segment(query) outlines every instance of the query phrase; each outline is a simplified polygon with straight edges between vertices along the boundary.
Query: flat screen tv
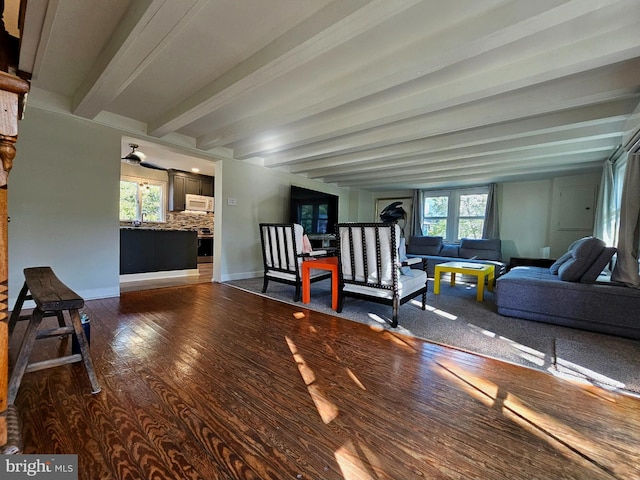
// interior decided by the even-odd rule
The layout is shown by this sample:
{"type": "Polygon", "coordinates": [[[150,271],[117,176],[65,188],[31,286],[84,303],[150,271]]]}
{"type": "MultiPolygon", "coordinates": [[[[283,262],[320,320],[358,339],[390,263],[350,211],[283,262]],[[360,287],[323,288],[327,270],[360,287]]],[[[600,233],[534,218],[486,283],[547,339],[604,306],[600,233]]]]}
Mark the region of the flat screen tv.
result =
{"type": "Polygon", "coordinates": [[[308,189],[292,185],[290,192],[290,222],[299,224],[303,226],[305,234],[310,235],[323,235],[335,233],[335,225],[338,221],[338,196],[308,189]]]}

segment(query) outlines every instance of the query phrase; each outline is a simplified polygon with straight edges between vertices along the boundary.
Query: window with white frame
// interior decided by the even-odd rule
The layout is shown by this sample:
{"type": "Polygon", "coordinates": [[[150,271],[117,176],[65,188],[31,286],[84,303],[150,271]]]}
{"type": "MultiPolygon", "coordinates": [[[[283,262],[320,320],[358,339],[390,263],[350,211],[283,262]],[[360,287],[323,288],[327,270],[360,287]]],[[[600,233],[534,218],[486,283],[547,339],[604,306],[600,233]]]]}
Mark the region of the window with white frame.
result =
{"type": "Polygon", "coordinates": [[[424,197],[422,228],[424,236],[440,236],[449,241],[457,241],[463,238],[482,238],[488,194],[488,187],[477,187],[473,188],[435,191],[423,191],[424,197]]]}
{"type": "Polygon", "coordinates": [[[165,221],[165,215],[164,202],[166,185],[165,182],[149,179],[141,179],[133,177],[121,176],[120,185],[120,203],[119,216],[121,221],[140,221],[161,222],[165,221]]]}

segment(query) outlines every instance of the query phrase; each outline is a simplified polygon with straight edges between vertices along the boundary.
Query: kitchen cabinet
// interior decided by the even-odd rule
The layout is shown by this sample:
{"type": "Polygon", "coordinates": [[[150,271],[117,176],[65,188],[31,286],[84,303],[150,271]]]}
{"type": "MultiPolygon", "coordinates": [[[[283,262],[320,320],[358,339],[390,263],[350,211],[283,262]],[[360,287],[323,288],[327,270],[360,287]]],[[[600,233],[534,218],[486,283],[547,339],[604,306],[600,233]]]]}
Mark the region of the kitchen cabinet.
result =
{"type": "Polygon", "coordinates": [[[169,186],[169,211],[181,211],[185,210],[185,194],[191,194],[209,196],[214,196],[214,177],[189,173],[175,170],[168,170],[169,186]]]}
{"type": "Polygon", "coordinates": [[[207,176],[202,176],[200,186],[200,191],[201,191],[200,195],[209,196],[214,197],[214,178],[207,176]]]}
{"type": "Polygon", "coordinates": [[[120,230],[120,275],[126,274],[193,269],[197,269],[198,240],[196,231],[157,230],[133,228],[120,230]]]}

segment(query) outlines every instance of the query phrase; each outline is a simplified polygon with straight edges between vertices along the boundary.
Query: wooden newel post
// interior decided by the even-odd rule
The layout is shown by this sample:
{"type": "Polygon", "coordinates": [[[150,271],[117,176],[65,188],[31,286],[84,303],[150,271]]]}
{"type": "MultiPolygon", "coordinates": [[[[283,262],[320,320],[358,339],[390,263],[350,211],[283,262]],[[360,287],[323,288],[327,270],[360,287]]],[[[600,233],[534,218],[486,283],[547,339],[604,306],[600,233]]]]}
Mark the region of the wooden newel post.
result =
{"type": "Polygon", "coordinates": [[[8,312],[9,308],[8,273],[8,177],[16,152],[15,144],[18,137],[18,122],[24,97],[29,89],[29,84],[25,80],[7,73],[0,71],[0,233],[0,448],[6,446],[8,442],[8,412],[10,408],[7,402],[8,368],[8,312]]]}

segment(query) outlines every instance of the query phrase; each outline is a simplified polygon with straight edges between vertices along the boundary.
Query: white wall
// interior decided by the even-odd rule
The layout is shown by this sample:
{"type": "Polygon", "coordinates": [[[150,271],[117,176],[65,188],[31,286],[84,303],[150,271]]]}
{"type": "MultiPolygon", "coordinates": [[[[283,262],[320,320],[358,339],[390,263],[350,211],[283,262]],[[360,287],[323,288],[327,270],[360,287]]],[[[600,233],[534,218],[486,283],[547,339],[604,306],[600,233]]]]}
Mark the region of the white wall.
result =
{"type": "MultiPolygon", "coordinates": [[[[119,295],[119,224],[118,217],[121,132],[89,121],[29,107],[21,124],[16,157],[9,179],[9,287],[10,305],[14,304],[23,282],[23,268],[31,266],[50,265],[64,282],[86,299],[119,295]]],[[[385,192],[379,193],[346,189],[242,161],[223,159],[216,162],[216,202],[214,279],[220,281],[262,275],[262,265],[258,227],[259,222],[288,222],[288,197],[291,184],[339,195],[339,221],[376,221],[375,203],[378,198],[412,196],[410,191],[385,192]],[[228,197],[237,199],[237,205],[227,205],[228,197]]],[[[499,191],[501,234],[505,246],[503,252],[506,261],[511,256],[539,256],[541,246],[552,245],[552,257],[561,254],[572,239],[579,238],[585,232],[570,232],[557,238],[551,228],[554,180],[500,184],[499,191]]],[[[563,177],[555,185],[599,181],[599,174],[589,176],[563,177]]]]}
{"type": "MultiPolygon", "coordinates": [[[[118,217],[121,137],[124,132],[71,116],[29,107],[21,124],[16,157],[9,181],[9,285],[10,305],[14,304],[23,282],[23,268],[31,266],[49,265],[67,285],[86,299],[119,296],[119,221],[118,217]]],[[[262,264],[257,223],[288,221],[289,185],[294,184],[339,195],[339,221],[359,221],[363,204],[370,204],[371,196],[366,192],[356,192],[245,162],[227,159],[216,162],[216,195],[215,248],[214,278],[224,280],[262,274],[262,264]],[[226,205],[228,197],[237,198],[237,206],[226,205]]]]}
{"type": "Polygon", "coordinates": [[[24,119],[20,123],[16,157],[9,178],[9,285],[10,307],[14,304],[24,280],[23,268],[33,266],[51,266],[62,281],[86,299],[119,295],[118,277],[119,271],[119,232],[118,209],[120,165],[120,133],[87,121],[28,107],[24,119]]]}
{"type": "MultiPolygon", "coordinates": [[[[559,205],[558,192],[561,187],[569,186],[590,185],[598,186],[600,182],[600,173],[566,176],[536,181],[503,183],[498,185],[498,206],[503,260],[508,261],[512,256],[539,258],[543,247],[550,247],[550,257],[559,258],[573,241],[584,236],[592,234],[593,230],[559,230],[557,223],[559,205]]],[[[367,210],[374,212],[377,199],[411,197],[412,191],[389,191],[375,192],[367,210]]]]}
{"type": "Polygon", "coordinates": [[[591,174],[560,177],[555,178],[553,182],[553,193],[552,208],[550,216],[550,238],[551,254],[552,258],[557,258],[567,251],[569,245],[577,239],[594,234],[595,209],[601,176],[600,174],[591,174]],[[584,207],[589,203],[580,204],[577,198],[573,206],[566,201],[566,196],[561,199],[561,191],[565,188],[565,194],[574,187],[584,187],[588,190],[589,194],[593,193],[593,205],[585,212],[584,207]],[[576,220],[583,218],[583,212],[588,214],[589,220],[588,227],[582,228],[573,227],[569,228],[561,224],[560,217],[561,207],[564,203],[567,207],[565,215],[577,219],[571,223],[582,223],[576,220]]]}
{"type": "Polygon", "coordinates": [[[557,258],[564,253],[572,242],[584,236],[593,235],[593,225],[584,230],[562,230],[558,223],[560,205],[559,192],[560,187],[592,185],[596,191],[600,182],[600,174],[594,174],[564,176],[542,181],[505,183],[499,186],[499,209],[501,238],[503,242],[503,256],[507,261],[511,256],[530,257],[541,257],[541,247],[550,246],[550,258],[557,258]]]}
{"type": "Polygon", "coordinates": [[[541,257],[540,249],[549,245],[549,235],[552,193],[552,180],[542,180],[540,181],[503,183],[498,186],[499,217],[500,235],[502,242],[502,250],[503,258],[508,261],[509,257],[541,257]]]}
{"type": "Polygon", "coordinates": [[[291,184],[334,194],[339,196],[339,221],[357,221],[352,215],[358,211],[358,206],[351,207],[349,190],[280,171],[268,169],[250,163],[225,158],[216,163],[216,208],[214,266],[214,280],[221,281],[259,276],[263,274],[263,267],[258,224],[262,222],[288,222],[289,194],[291,184]],[[237,200],[237,205],[228,205],[229,197],[237,200]]]}

